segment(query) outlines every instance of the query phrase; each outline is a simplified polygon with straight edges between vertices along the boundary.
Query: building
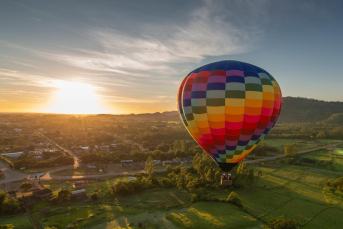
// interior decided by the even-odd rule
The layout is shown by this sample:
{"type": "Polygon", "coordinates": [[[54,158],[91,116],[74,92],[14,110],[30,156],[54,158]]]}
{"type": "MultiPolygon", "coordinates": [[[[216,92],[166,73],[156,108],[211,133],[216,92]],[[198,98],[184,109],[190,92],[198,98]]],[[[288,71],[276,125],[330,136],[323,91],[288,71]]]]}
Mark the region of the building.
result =
{"type": "Polygon", "coordinates": [[[41,190],[33,191],[32,194],[32,196],[40,199],[46,199],[52,196],[52,191],[49,189],[43,189],[41,190]]]}
{"type": "Polygon", "coordinates": [[[86,186],[86,182],[82,181],[75,181],[73,185],[74,189],[81,189],[86,188],[87,184],[86,186]]]}
{"type": "Polygon", "coordinates": [[[153,160],[153,163],[156,165],[161,165],[161,161],[159,160],[153,160]]]}
{"type": "Polygon", "coordinates": [[[133,162],[133,160],[121,160],[121,166],[126,167],[127,166],[131,166],[133,162]]]}
{"type": "Polygon", "coordinates": [[[6,156],[10,158],[16,158],[22,155],[24,153],[22,152],[18,152],[14,153],[5,153],[0,155],[5,156],[6,156]]]}
{"type": "Polygon", "coordinates": [[[79,199],[80,198],[87,198],[87,194],[85,189],[79,189],[81,190],[76,190],[71,192],[72,197],[75,198],[79,199]]]}
{"type": "Polygon", "coordinates": [[[166,161],[164,161],[162,162],[163,166],[170,165],[174,162],[168,160],[166,161]]]}

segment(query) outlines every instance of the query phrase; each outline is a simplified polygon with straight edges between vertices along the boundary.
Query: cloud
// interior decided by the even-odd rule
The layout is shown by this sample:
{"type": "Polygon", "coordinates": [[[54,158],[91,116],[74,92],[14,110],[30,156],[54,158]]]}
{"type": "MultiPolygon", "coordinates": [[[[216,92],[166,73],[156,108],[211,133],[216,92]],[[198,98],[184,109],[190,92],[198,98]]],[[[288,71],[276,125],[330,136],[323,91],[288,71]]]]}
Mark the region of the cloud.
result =
{"type": "MultiPolygon", "coordinates": [[[[86,31],[90,40],[94,46],[102,48],[95,50],[71,50],[61,53],[57,52],[51,53],[49,52],[39,53],[47,58],[56,60],[82,69],[109,72],[126,75],[131,75],[137,77],[148,77],[152,71],[156,74],[172,75],[178,72],[171,64],[190,63],[196,63],[208,56],[216,56],[237,54],[249,51],[264,32],[256,26],[241,27],[236,25],[232,22],[226,20],[226,14],[236,14],[227,7],[223,9],[216,4],[206,1],[204,6],[198,8],[191,12],[189,20],[181,25],[177,24],[163,25],[156,23],[143,26],[142,30],[137,32],[137,34],[131,34],[110,28],[91,28],[86,31]]],[[[251,7],[256,11],[257,7],[251,7]]]]}

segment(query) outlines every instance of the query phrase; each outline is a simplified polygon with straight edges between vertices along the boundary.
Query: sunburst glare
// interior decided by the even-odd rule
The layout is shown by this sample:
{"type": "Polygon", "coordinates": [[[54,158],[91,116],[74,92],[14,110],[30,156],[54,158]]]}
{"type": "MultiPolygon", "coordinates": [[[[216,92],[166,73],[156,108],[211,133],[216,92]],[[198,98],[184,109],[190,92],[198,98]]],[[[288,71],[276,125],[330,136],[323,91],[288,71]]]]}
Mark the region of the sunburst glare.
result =
{"type": "Polygon", "coordinates": [[[45,110],[45,112],[53,113],[74,114],[93,114],[106,113],[107,109],[101,105],[101,101],[99,96],[96,92],[96,87],[92,85],[85,83],[59,80],[54,82],[53,87],[58,88],[58,91],[55,92],[53,98],[52,105],[45,110]]]}

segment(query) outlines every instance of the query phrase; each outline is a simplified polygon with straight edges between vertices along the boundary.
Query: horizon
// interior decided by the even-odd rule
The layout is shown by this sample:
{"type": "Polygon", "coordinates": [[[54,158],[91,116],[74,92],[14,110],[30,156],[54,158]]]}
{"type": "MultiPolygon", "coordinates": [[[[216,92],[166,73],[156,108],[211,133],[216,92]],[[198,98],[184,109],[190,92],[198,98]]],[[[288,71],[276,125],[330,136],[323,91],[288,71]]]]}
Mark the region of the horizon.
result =
{"type": "Polygon", "coordinates": [[[164,2],[146,1],[133,4],[125,2],[108,2],[102,1],[100,5],[90,1],[59,2],[27,1],[4,1],[0,11],[0,25],[3,29],[3,35],[0,41],[0,113],[20,113],[111,114],[150,113],[177,110],[176,95],[182,79],[192,70],[209,63],[226,59],[237,60],[259,66],[272,74],[279,83],[284,96],[303,97],[326,101],[343,101],[343,92],[339,89],[343,82],[340,61],[343,57],[342,31],[337,30],[343,20],[343,3],[339,1],[332,1],[328,4],[318,1],[257,2],[241,1],[237,2],[213,1],[164,2]]]}

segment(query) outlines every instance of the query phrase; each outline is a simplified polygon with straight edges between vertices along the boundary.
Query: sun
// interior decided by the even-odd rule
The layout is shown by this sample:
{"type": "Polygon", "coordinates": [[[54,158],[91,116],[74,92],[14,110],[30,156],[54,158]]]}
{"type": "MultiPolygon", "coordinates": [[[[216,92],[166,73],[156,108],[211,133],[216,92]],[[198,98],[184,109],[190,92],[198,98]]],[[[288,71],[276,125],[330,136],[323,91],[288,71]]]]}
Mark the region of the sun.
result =
{"type": "Polygon", "coordinates": [[[64,81],[60,80],[53,83],[53,87],[58,89],[54,94],[51,102],[47,109],[44,111],[50,113],[73,114],[94,114],[107,113],[107,109],[106,109],[101,105],[102,103],[98,94],[96,94],[96,87],[92,85],[85,83],[80,82],[64,81]]]}

